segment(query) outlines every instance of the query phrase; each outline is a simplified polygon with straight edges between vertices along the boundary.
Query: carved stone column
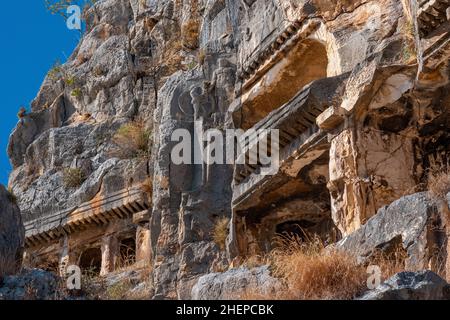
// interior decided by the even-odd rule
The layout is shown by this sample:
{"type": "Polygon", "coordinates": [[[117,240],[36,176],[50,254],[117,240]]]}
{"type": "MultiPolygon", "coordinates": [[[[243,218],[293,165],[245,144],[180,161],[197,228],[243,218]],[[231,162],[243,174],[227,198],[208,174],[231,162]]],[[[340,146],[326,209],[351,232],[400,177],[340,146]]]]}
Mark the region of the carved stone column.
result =
{"type": "Polygon", "coordinates": [[[114,235],[108,235],[103,238],[101,246],[102,258],[101,268],[100,275],[105,275],[109,273],[114,271],[117,259],[119,252],[119,245],[117,237],[114,235]]]}
{"type": "Polygon", "coordinates": [[[150,230],[148,224],[145,226],[138,226],[136,233],[136,262],[139,264],[146,265],[150,265],[151,261],[150,235],[150,230]]]}
{"type": "Polygon", "coordinates": [[[416,184],[414,177],[414,161],[411,138],[398,134],[385,132],[369,127],[365,127],[355,126],[344,130],[333,138],[331,142],[329,167],[330,173],[330,180],[328,184],[331,198],[332,219],[345,237],[356,230],[362,225],[382,207],[391,203],[413,189],[416,184]]]}

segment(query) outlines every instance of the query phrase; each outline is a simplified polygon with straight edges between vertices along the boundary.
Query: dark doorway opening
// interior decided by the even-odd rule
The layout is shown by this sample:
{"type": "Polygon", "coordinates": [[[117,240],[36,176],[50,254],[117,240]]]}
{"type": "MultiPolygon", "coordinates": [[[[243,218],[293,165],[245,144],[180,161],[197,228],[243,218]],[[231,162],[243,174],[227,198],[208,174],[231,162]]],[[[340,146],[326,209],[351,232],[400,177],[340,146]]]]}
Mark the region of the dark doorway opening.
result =
{"type": "Polygon", "coordinates": [[[98,248],[90,248],[84,251],[81,256],[79,265],[82,271],[85,272],[92,272],[98,274],[99,274],[101,270],[102,254],[101,249],[97,247],[98,248]]]}
{"type": "Polygon", "coordinates": [[[126,266],[133,265],[136,261],[136,242],[134,238],[127,238],[120,241],[120,263],[122,266],[126,266]]]}
{"type": "Polygon", "coordinates": [[[315,226],[316,224],[310,221],[304,220],[297,221],[289,221],[276,225],[276,234],[280,236],[285,237],[291,238],[293,237],[297,238],[303,242],[308,242],[309,238],[307,229],[315,226]]]}

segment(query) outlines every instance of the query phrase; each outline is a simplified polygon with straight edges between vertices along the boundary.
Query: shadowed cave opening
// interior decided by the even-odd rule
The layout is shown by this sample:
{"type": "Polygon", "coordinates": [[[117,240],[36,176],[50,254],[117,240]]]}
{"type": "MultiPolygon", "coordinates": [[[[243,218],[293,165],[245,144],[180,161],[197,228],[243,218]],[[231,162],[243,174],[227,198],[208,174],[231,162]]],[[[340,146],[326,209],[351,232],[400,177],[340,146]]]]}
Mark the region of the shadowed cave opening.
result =
{"type": "Polygon", "coordinates": [[[299,220],[295,221],[289,221],[281,223],[276,226],[276,236],[280,236],[284,237],[293,238],[293,237],[297,238],[303,242],[309,241],[308,233],[308,229],[316,225],[316,224],[310,221],[306,220],[299,220]]]}
{"type": "Polygon", "coordinates": [[[120,264],[124,266],[125,265],[131,265],[135,263],[136,261],[136,242],[134,238],[130,237],[131,238],[126,238],[121,240],[120,243],[119,251],[120,257],[120,264]]]}
{"type": "Polygon", "coordinates": [[[101,250],[98,246],[94,248],[90,248],[84,251],[81,255],[79,265],[82,271],[87,271],[92,272],[96,274],[99,274],[101,270],[102,254],[101,250]]]}

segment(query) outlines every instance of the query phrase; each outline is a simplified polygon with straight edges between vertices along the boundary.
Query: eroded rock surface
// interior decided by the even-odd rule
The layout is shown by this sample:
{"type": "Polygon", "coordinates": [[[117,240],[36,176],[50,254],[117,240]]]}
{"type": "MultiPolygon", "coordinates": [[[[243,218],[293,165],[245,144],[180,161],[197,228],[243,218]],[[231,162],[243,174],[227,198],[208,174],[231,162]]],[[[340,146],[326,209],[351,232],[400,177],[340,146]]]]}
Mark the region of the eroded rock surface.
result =
{"type": "MultiPolygon", "coordinates": [[[[86,33],[66,64],[51,69],[28,113],[23,115],[10,138],[8,153],[14,168],[8,184],[16,196],[27,229],[26,258],[30,264],[46,263],[62,274],[68,264],[80,264],[107,274],[129,257],[150,265],[154,299],[191,298],[192,287],[200,278],[254,254],[264,254],[274,248],[274,237],[292,232],[307,242],[306,231],[330,244],[348,236],[340,245],[364,258],[375,248],[397,241],[409,253],[408,264],[423,267],[441,257],[430,244],[444,245],[447,237],[429,230],[433,224],[445,235],[434,206],[422,193],[391,203],[403,196],[427,189],[428,173],[448,166],[450,146],[449,24],[445,14],[450,4],[448,0],[363,0],[359,1],[217,0],[102,0],[86,10],[86,33]],[[280,171],[265,177],[262,163],[248,163],[245,154],[243,164],[191,164],[191,160],[175,164],[170,154],[179,141],[171,137],[179,128],[190,134],[192,144],[198,129],[278,129],[280,133],[280,171]],[[116,134],[136,122],[150,134],[144,152],[118,155],[116,134]],[[223,217],[231,220],[226,252],[214,241],[213,229],[223,217]],[[134,253],[128,255],[124,247],[134,248],[134,253]]],[[[259,137],[249,136],[243,141],[259,144],[259,137]]]]}
{"type": "Polygon", "coordinates": [[[25,237],[21,214],[14,195],[9,192],[0,184],[0,259],[1,263],[0,268],[0,277],[6,275],[15,273],[21,267],[23,250],[24,248],[24,237],[25,237]]]}
{"type": "Polygon", "coordinates": [[[216,300],[239,299],[246,294],[253,295],[270,296],[275,294],[278,290],[282,290],[283,286],[280,280],[271,276],[269,268],[265,266],[252,269],[243,268],[233,269],[223,273],[219,273],[209,274],[201,277],[192,289],[192,300],[216,300]]]}
{"type": "Polygon", "coordinates": [[[52,273],[36,269],[31,270],[25,270],[18,274],[17,275],[4,277],[0,283],[0,300],[58,300],[62,299],[62,294],[61,279],[60,279],[52,273]]]}
{"type": "Polygon", "coordinates": [[[422,271],[420,272],[402,272],[395,275],[386,281],[377,288],[363,295],[359,300],[446,300],[450,299],[450,285],[443,279],[436,274],[430,271],[422,271]]]}
{"type": "Polygon", "coordinates": [[[436,270],[443,265],[446,255],[445,249],[447,242],[443,217],[439,203],[431,199],[428,194],[424,192],[404,197],[379,210],[377,214],[358,230],[337,243],[336,247],[344,250],[356,256],[361,263],[369,261],[375,255],[377,250],[384,251],[387,255],[399,253],[404,250],[406,254],[405,266],[407,270],[422,270],[432,266],[436,270]]]}

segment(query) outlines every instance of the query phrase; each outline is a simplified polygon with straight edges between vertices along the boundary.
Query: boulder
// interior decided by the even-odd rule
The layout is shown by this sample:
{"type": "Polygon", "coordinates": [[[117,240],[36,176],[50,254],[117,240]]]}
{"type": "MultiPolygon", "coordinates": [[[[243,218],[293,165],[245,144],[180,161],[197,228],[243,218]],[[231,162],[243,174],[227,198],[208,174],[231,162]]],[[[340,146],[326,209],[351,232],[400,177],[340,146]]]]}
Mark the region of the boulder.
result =
{"type": "Polygon", "coordinates": [[[58,277],[52,273],[37,269],[25,270],[21,273],[17,275],[4,277],[0,284],[0,300],[53,300],[61,298],[62,293],[60,289],[58,277]]]}
{"type": "Polygon", "coordinates": [[[430,265],[439,260],[438,255],[442,253],[435,249],[445,247],[445,231],[442,225],[441,216],[439,210],[440,205],[428,197],[427,193],[423,192],[403,197],[389,205],[382,208],[358,230],[337,243],[336,247],[355,255],[361,263],[367,262],[377,249],[387,252],[395,250],[405,250],[407,257],[405,263],[405,267],[410,270],[424,270],[430,265]]]}
{"type": "Polygon", "coordinates": [[[21,265],[25,233],[19,208],[15,202],[15,196],[8,192],[4,187],[0,185],[0,277],[4,275],[16,273],[15,272],[19,269],[21,265]]]}
{"type": "Polygon", "coordinates": [[[395,275],[382,284],[377,288],[368,292],[362,296],[359,300],[439,300],[450,299],[450,286],[446,281],[431,271],[412,272],[402,272],[395,275]]]}
{"type": "Polygon", "coordinates": [[[252,269],[243,268],[233,269],[223,273],[214,273],[202,276],[192,290],[192,300],[222,300],[239,298],[239,295],[247,292],[265,295],[270,295],[282,288],[282,283],[277,279],[271,276],[268,266],[264,266],[252,269]]]}

